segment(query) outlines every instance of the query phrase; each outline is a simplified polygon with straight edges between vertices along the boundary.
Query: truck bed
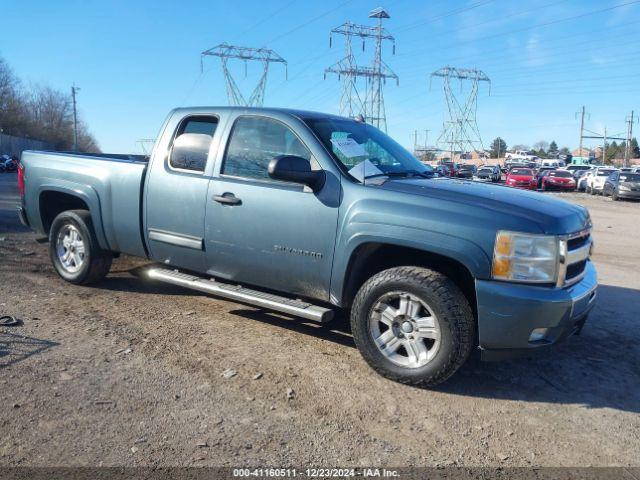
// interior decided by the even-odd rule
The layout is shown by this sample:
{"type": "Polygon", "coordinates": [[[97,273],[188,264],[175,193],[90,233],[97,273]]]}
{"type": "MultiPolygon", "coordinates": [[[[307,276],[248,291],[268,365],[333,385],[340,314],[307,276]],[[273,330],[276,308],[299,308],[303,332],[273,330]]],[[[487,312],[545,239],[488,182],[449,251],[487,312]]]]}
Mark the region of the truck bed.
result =
{"type": "Polygon", "coordinates": [[[146,253],[141,231],[142,189],[147,166],[147,157],[134,155],[104,154],[83,154],[55,152],[24,151],[21,160],[25,170],[25,203],[29,224],[39,233],[46,233],[47,227],[42,214],[45,209],[48,196],[65,193],[79,197],[85,202],[91,212],[98,240],[103,248],[116,252],[121,252],[144,257],[146,253]]]}

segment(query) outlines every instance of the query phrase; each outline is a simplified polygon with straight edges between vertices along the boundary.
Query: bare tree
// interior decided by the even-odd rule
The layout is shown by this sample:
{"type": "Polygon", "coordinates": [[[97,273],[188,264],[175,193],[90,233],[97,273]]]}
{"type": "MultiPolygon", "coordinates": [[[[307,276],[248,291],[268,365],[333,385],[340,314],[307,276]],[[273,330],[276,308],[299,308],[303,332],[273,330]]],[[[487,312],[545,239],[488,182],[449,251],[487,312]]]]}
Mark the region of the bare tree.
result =
{"type": "Polygon", "coordinates": [[[537,142],[533,145],[534,149],[539,152],[548,152],[549,148],[549,142],[542,140],[537,142]]]}
{"type": "MultiPolygon", "coordinates": [[[[35,86],[25,89],[4,60],[0,57],[0,127],[4,133],[20,136],[25,136],[50,143],[56,150],[68,150],[72,148],[73,142],[73,116],[71,100],[70,96],[47,86],[35,86]]],[[[78,150],[88,152],[100,152],[98,144],[87,128],[86,124],[80,119],[78,123],[78,150]]]]}
{"type": "Polygon", "coordinates": [[[20,91],[20,82],[6,63],[1,57],[0,60],[0,127],[3,132],[11,134],[25,134],[26,116],[24,110],[24,103],[20,91]]]}

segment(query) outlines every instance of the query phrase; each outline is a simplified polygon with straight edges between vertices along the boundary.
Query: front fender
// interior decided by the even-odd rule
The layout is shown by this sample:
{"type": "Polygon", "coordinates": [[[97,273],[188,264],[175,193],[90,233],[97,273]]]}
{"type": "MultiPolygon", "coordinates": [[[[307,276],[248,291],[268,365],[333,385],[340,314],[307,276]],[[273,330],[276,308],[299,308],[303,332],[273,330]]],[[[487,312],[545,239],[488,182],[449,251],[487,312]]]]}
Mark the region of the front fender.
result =
{"type": "Polygon", "coordinates": [[[357,232],[346,238],[342,245],[337,245],[332,274],[331,289],[331,298],[333,303],[341,304],[344,288],[344,283],[347,277],[351,258],[360,246],[370,243],[376,243],[411,248],[447,257],[462,263],[470,272],[474,278],[489,278],[491,270],[491,262],[480,246],[469,240],[443,233],[415,228],[399,226],[391,227],[387,224],[361,224],[357,227],[350,225],[357,232]]]}

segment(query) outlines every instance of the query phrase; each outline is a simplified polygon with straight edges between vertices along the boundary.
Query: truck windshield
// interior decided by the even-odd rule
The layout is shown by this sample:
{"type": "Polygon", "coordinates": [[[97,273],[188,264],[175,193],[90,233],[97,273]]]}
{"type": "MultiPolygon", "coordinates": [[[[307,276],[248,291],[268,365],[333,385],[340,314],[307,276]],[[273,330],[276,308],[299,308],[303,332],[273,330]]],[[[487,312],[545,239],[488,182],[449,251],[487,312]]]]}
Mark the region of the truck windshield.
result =
{"type": "Polygon", "coordinates": [[[635,182],[640,182],[640,173],[636,174],[623,173],[625,174],[620,176],[620,181],[635,182]]]}
{"type": "Polygon", "coordinates": [[[411,176],[433,177],[433,168],[423,164],[396,142],[376,128],[368,124],[346,119],[330,118],[305,118],[305,122],[314,132],[334,158],[356,179],[363,182],[365,178],[384,176],[394,177],[411,176]]]}

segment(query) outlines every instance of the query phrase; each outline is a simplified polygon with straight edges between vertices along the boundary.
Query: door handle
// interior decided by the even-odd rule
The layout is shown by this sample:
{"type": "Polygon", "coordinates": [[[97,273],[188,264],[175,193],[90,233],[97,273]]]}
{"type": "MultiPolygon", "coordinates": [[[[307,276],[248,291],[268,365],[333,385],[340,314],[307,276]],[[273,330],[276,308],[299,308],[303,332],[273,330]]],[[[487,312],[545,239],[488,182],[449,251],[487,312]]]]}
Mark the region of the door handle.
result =
{"type": "Polygon", "coordinates": [[[241,199],[237,198],[232,192],[226,192],[221,195],[213,195],[212,199],[217,202],[222,204],[229,205],[239,205],[242,203],[241,199]]]}

